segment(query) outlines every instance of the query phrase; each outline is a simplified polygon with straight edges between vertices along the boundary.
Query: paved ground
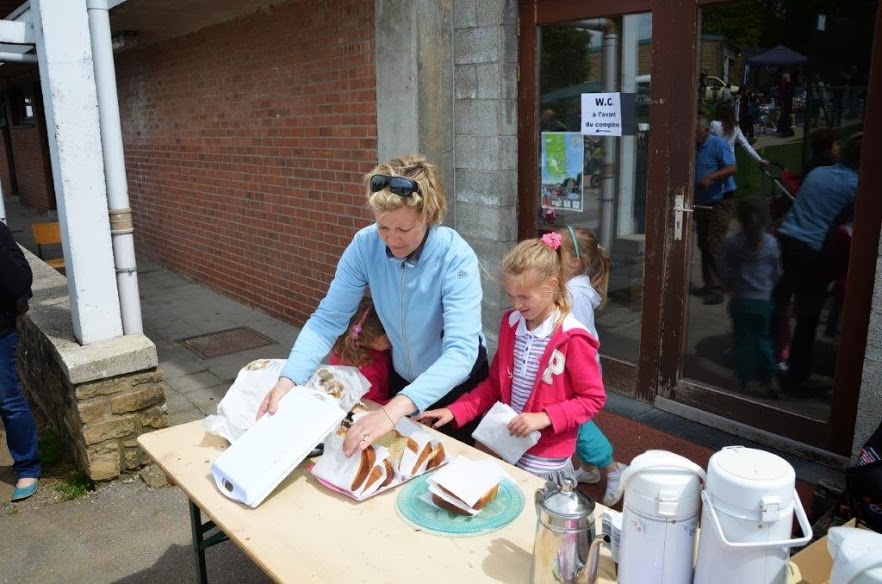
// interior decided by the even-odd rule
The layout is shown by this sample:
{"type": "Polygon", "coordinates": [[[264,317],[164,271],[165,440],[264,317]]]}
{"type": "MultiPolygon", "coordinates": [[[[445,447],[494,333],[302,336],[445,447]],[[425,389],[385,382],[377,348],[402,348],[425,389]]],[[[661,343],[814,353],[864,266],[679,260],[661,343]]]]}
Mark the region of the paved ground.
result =
{"type": "MultiPolygon", "coordinates": [[[[57,495],[45,491],[31,501],[15,505],[0,502],[0,583],[57,582],[195,582],[195,567],[191,549],[186,499],[177,488],[148,489],[139,479],[118,480],[80,499],[56,503],[57,495]]],[[[298,329],[241,305],[142,258],[138,261],[145,333],[156,343],[165,381],[171,424],[185,423],[213,412],[241,366],[258,357],[285,357],[298,329]],[[223,330],[244,325],[275,341],[262,348],[204,360],[180,344],[180,339],[223,330]]],[[[708,456],[724,444],[751,443],[612,394],[606,411],[597,418],[617,448],[617,458],[627,461],[648,448],[670,449],[706,466],[708,456]]],[[[209,579],[213,583],[269,581],[230,541],[208,550],[209,579]]],[[[32,249],[29,223],[48,219],[7,200],[8,223],[19,242],[32,249]]],[[[787,456],[804,482],[799,488],[804,497],[810,497],[811,485],[823,478],[838,478],[838,473],[787,456]]],[[[12,480],[4,439],[0,448],[0,501],[8,501],[12,480]]],[[[601,484],[588,491],[598,498],[603,493],[601,484]]]]}

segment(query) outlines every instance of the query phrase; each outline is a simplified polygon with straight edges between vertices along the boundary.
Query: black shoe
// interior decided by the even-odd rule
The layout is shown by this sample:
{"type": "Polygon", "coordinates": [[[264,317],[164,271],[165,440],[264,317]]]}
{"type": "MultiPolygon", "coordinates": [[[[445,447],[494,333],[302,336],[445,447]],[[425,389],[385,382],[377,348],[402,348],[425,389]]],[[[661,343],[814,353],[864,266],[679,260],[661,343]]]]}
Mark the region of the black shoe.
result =
{"type": "Polygon", "coordinates": [[[708,305],[715,305],[720,304],[724,302],[724,295],[718,292],[711,291],[705,294],[703,304],[708,305]]]}
{"type": "Polygon", "coordinates": [[[708,286],[699,286],[692,285],[690,288],[690,294],[695,296],[702,297],[708,294],[710,290],[708,286]]]}

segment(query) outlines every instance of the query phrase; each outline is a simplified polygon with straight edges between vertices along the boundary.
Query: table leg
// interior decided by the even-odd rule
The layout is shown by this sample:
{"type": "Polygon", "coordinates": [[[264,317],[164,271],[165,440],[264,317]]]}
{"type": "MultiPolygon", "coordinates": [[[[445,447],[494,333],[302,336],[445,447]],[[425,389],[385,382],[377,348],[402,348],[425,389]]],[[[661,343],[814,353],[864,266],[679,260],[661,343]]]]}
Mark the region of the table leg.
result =
{"type": "Polygon", "coordinates": [[[198,584],[207,584],[207,576],[205,556],[205,549],[221,542],[225,541],[229,538],[210,520],[203,524],[201,517],[201,509],[194,503],[188,500],[190,511],[191,525],[193,545],[196,557],[198,584]],[[205,538],[205,534],[214,529],[218,531],[205,538]]]}

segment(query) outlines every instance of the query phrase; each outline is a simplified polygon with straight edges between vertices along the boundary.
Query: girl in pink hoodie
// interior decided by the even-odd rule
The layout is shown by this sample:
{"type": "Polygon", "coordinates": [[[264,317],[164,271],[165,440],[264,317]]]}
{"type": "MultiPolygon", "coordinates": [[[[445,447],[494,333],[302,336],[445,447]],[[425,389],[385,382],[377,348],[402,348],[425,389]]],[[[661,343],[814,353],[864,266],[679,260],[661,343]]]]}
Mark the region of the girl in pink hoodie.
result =
{"type": "Polygon", "coordinates": [[[571,459],[575,451],[578,428],[602,409],[605,399],[597,355],[598,342],[581,323],[571,315],[566,285],[566,275],[560,253],[561,236],[551,232],[538,239],[526,240],[504,257],[500,265],[501,281],[514,307],[503,315],[499,330],[498,349],[491,365],[489,377],[448,407],[425,411],[417,420],[433,421],[436,428],[451,422],[460,426],[484,414],[498,401],[510,406],[519,414],[509,423],[508,430],[513,435],[523,437],[535,430],[540,431],[540,440],[517,461],[517,466],[546,479],[560,483],[564,478],[576,479],[571,459]]]}

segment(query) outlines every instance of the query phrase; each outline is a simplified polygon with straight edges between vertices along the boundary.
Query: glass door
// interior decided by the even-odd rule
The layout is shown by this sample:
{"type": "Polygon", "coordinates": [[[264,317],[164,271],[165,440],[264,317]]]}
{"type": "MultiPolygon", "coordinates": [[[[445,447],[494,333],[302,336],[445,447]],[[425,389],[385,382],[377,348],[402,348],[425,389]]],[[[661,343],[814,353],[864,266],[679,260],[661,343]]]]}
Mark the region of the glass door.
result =
{"type": "Polygon", "coordinates": [[[698,118],[692,208],[683,211],[693,219],[683,234],[687,270],[683,342],[678,381],[659,393],[673,401],[824,449],[830,449],[829,421],[836,400],[853,400],[847,389],[836,390],[837,359],[847,299],[845,294],[857,196],[860,153],[853,136],[863,129],[867,74],[869,70],[876,2],[849,7],[831,7],[826,15],[808,6],[787,5],[780,10],[753,14],[754,0],[740,0],[702,8],[696,89],[698,118]],[[735,171],[725,179],[716,178],[730,166],[735,171]],[[797,21],[806,26],[786,27],[781,24],[797,21]],[[730,159],[718,153],[729,150],[730,159]]]}
{"type": "Polygon", "coordinates": [[[610,17],[581,19],[538,27],[538,93],[537,98],[538,186],[530,206],[536,210],[532,231],[537,234],[556,229],[587,229],[594,235],[614,268],[610,272],[605,300],[596,310],[596,325],[608,384],[633,393],[641,341],[645,249],[652,19],[649,12],[610,17]],[[582,135],[581,129],[582,95],[620,92],[634,96],[623,101],[623,118],[636,120],[632,130],[621,136],[582,135]]]}

